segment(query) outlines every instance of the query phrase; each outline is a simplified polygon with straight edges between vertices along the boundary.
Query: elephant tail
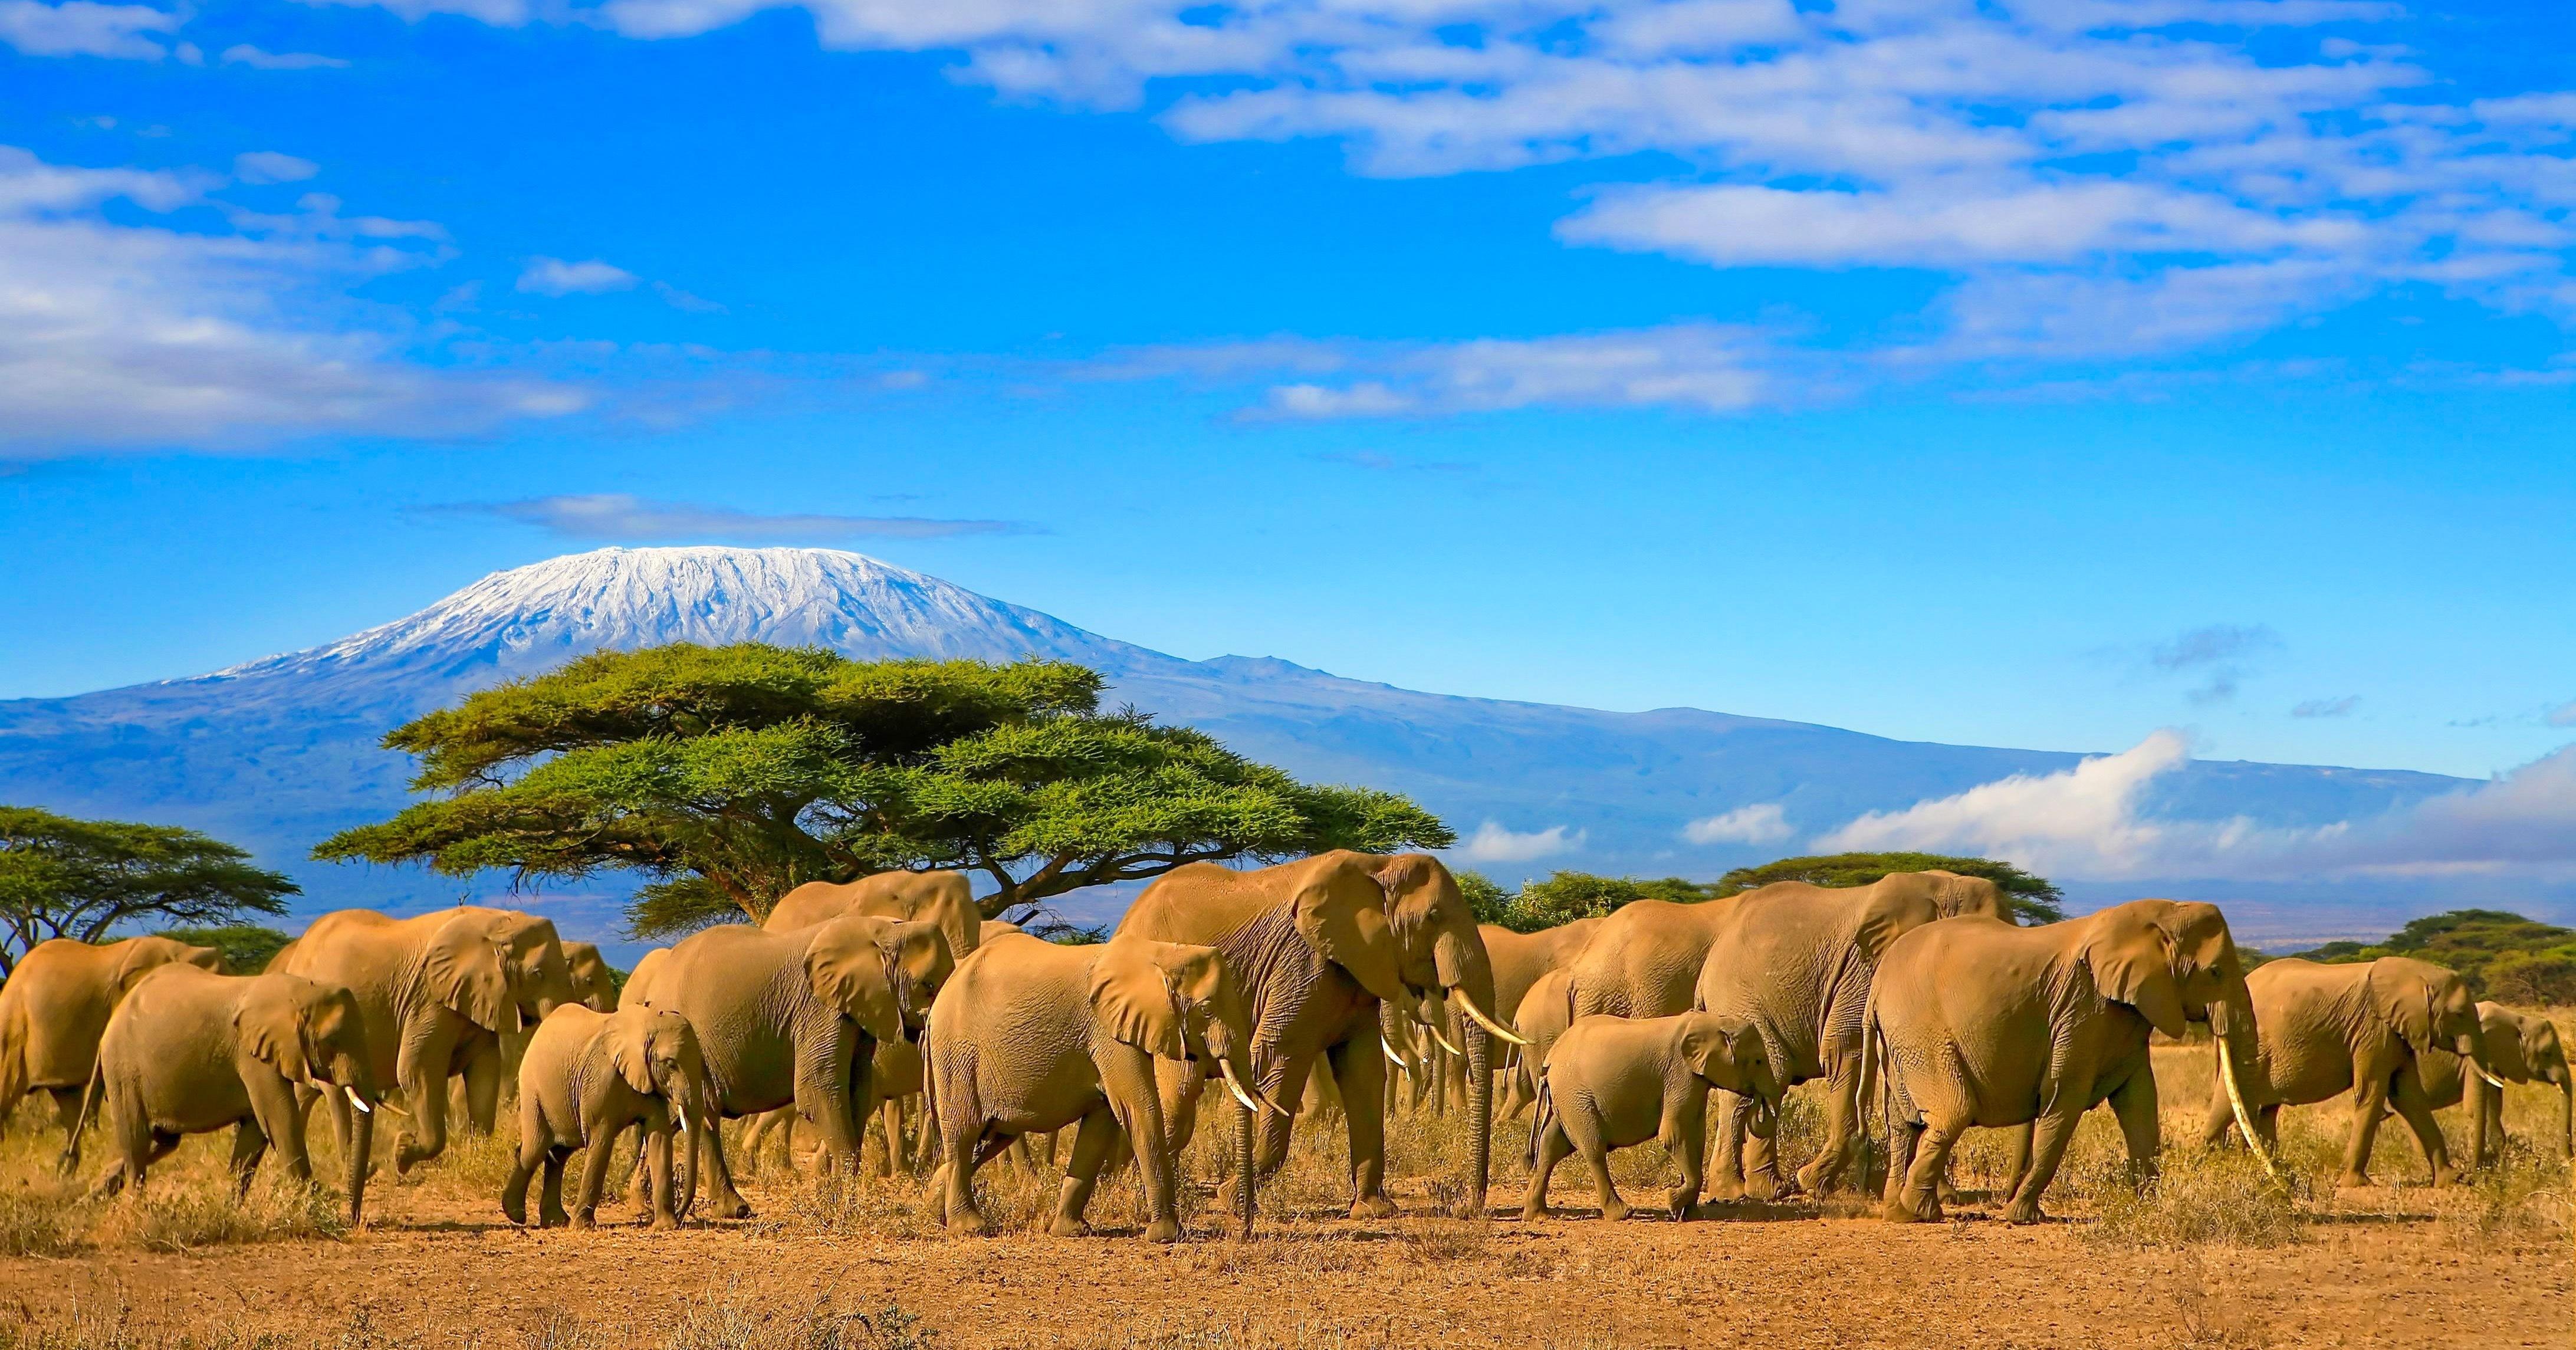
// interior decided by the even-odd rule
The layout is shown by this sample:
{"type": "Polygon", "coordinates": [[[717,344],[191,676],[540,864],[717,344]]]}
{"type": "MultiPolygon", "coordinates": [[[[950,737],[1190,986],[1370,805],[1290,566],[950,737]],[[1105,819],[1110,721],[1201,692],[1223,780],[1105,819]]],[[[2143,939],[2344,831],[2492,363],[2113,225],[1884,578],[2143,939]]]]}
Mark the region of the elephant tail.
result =
{"type": "Polygon", "coordinates": [[[1534,1171],[1539,1165],[1542,1142],[1555,1122],[1556,1111],[1551,1087],[1543,1073],[1539,1079],[1526,1154],[1526,1165],[1534,1171]]]}
{"type": "MultiPolygon", "coordinates": [[[[1884,1037],[1876,1015],[1874,981],[1864,999],[1855,1103],[1854,1137],[1860,1141],[1861,1153],[1859,1174],[1866,1189],[1870,1163],[1869,1150],[1871,1136],[1868,1127],[1873,1085],[1886,1092],[1892,1074],[1886,1061],[1884,1037]]],[[[1884,1156],[1892,1160],[1895,1155],[1896,1112],[1892,1098],[1884,1105],[1884,1126],[1887,1131],[1884,1156]]]]}
{"type": "Polygon", "coordinates": [[[80,1161],[80,1145],[86,1130],[104,1098],[104,1072],[106,1056],[103,1049],[94,1056],[93,1068],[83,1090],[81,1109],[67,1137],[65,1147],[59,1161],[59,1169],[66,1177],[76,1171],[80,1161]]]}

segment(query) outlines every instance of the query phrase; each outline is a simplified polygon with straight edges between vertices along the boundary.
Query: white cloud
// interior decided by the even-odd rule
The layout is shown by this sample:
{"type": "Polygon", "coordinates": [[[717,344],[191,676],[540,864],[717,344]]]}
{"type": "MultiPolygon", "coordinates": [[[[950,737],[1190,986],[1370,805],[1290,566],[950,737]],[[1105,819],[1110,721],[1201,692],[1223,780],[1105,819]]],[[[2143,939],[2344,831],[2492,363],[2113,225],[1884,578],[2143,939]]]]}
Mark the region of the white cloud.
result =
{"type": "Polygon", "coordinates": [[[594,294],[631,289],[640,281],[634,274],[599,260],[572,262],[541,256],[532,260],[518,280],[517,291],[558,297],[575,293],[594,294]]]}
{"type": "Polygon", "coordinates": [[[299,70],[349,67],[350,61],[311,53],[272,53],[248,44],[238,44],[224,50],[218,58],[223,64],[241,65],[264,70],[299,70]]]}
{"type": "Polygon", "coordinates": [[[771,543],[844,541],[861,538],[919,539],[1030,532],[1030,527],[1012,521],[907,517],[875,517],[806,513],[770,514],[700,503],[646,501],[627,494],[582,494],[443,508],[448,511],[490,515],[537,526],[557,535],[580,539],[636,542],[743,541],[771,543]]]}
{"type": "Polygon", "coordinates": [[[2291,717],[2304,719],[2337,718],[2349,716],[2361,700],[2358,695],[2335,698],[2324,698],[2305,700],[2293,706],[2290,713],[2291,717]]]}
{"type": "Polygon", "coordinates": [[[1790,837],[1795,832],[1785,820],[1783,808],[1779,803],[1762,803],[1689,822],[1681,833],[1687,842],[1698,844],[1734,843],[1761,844],[1775,843],[1790,837]]]}
{"type": "Polygon", "coordinates": [[[582,406],[581,391],[535,379],[495,378],[437,370],[415,359],[403,319],[348,301],[346,288],[386,272],[435,260],[411,223],[345,218],[311,206],[278,218],[235,211],[233,231],[177,230],[111,220],[100,208],[118,198],[151,213],[200,202],[221,182],[213,175],[67,167],[43,162],[24,149],[0,146],[0,453],[18,457],[107,447],[231,447],[326,431],[438,436],[472,431],[515,417],[557,415],[582,406]]]}
{"type": "Polygon", "coordinates": [[[2152,818],[2140,807],[2150,784],[2185,767],[2189,749],[2182,734],[2165,729],[2121,754],[2089,758],[2061,774],[2013,776],[1896,812],[1865,815],[1815,841],[1819,849],[1912,849],[1992,855],[2047,873],[2088,880],[2213,877],[2306,879],[2339,874],[2393,874],[2545,868],[2555,876],[2576,867],[2576,746],[2566,747],[2498,778],[2374,816],[2309,827],[2275,827],[2242,818],[2215,821],[2152,818]]]}
{"type": "Polygon", "coordinates": [[[2553,727],[2567,727],[2576,726],[2576,700],[2553,708],[2544,714],[2546,724],[2553,727]]]}
{"type": "Polygon", "coordinates": [[[1455,852],[1455,856],[1464,862],[1481,864],[1525,862],[1562,854],[1582,846],[1588,832],[1571,831],[1563,824],[1528,833],[1515,832],[1491,820],[1483,823],[1455,852]]]}
{"type": "Polygon", "coordinates": [[[261,151],[239,154],[235,160],[235,175],[244,182],[255,184],[275,184],[302,181],[318,175],[319,166],[310,161],[282,153],[261,151]]]}
{"type": "Polygon", "coordinates": [[[65,56],[84,55],[123,59],[160,60],[171,51],[151,35],[174,33],[185,20],[180,14],[140,5],[99,4],[88,0],[68,0],[56,5],[33,0],[0,0],[0,40],[31,56],[65,56]]]}

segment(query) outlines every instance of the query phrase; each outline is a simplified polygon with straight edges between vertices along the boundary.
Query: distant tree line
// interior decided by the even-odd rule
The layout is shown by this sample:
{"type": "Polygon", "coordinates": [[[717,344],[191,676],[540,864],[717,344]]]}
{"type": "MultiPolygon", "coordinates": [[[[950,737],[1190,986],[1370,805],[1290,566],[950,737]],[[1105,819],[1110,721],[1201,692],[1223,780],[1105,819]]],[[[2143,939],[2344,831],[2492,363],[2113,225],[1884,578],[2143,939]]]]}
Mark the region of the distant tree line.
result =
{"type": "Polygon", "coordinates": [[[2018,923],[2046,923],[2063,919],[2062,893],[2053,883],[2008,863],[1990,859],[1905,852],[1843,854],[1792,858],[1728,872],[1714,882],[1696,882],[1678,877],[1651,878],[1611,877],[1560,869],[1544,880],[1527,880],[1511,892],[1479,872],[1465,872],[1459,878],[1461,889],[1480,921],[1526,933],[1608,913],[1643,898],[1690,904],[1731,895],[1786,880],[1828,887],[1867,886],[1892,872],[1940,869],[1993,880],[2004,893],[2018,923]]]}
{"type": "Polygon", "coordinates": [[[174,924],[188,930],[230,924],[243,915],[283,916],[298,887],[279,873],[252,866],[246,851],[184,828],[123,822],[79,820],[33,807],[0,806],[0,977],[37,944],[57,936],[98,943],[123,930],[174,924]]]}
{"type": "Polygon", "coordinates": [[[2380,943],[2334,942],[2295,955],[2326,963],[2363,962],[2386,956],[2407,956],[2457,970],[2479,997],[2524,1006],[2559,1006],[2576,1004],[2576,930],[2533,920],[2508,911],[2467,909],[2415,919],[2380,943]]]}

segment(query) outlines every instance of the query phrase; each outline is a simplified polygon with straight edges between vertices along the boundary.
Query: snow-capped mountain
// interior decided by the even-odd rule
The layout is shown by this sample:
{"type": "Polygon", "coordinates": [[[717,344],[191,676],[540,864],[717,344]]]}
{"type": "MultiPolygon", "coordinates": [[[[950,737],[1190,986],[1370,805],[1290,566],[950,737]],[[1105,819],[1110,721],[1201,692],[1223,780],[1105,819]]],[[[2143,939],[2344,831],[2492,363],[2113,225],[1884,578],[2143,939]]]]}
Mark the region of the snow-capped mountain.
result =
{"type": "MultiPolygon", "coordinates": [[[[185,824],[243,844],[301,881],[309,908],[441,904],[468,888],[413,872],[319,866],[305,860],[310,844],[334,830],[391,814],[406,802],[407,759],[377,747],[385,730],[477,687],[551,668],[588,652],[680,641],[816,644],[856,657],[1063,658],[1109,675],[1115,699],[1209,731],[1240,751],[1315,781],[1363,783],[1408,793],[1484,844],[1467,855],[1510,880],[1558,867],[1700,875],[1766,859],[1862,812],[1895,810],[2015,774],[2059,773],[2078,755],[1894,741],[1835,728],[1687,709],[1626,713],[1428,694],[1336,677],[1275,658],[1190,661],[1145,649],[859,554],[815,548],[603,548],[493,574],[412,615],[323,646],[187,678],[61,699],[0,702],[0,799],[87,815],[185,824]],[[1732,835],[1689,826],[1753,807],[1768,825],[1732,835]]],[[[2156,786],[2159,816],[2316,826],[2371,815],[2462,786],[2435,774],[2195,761],[2156,786]]],[[[607,880],[585,898],[549,901],[577,936],[600,935],[616,911],[618,885],[607,880]]]]}

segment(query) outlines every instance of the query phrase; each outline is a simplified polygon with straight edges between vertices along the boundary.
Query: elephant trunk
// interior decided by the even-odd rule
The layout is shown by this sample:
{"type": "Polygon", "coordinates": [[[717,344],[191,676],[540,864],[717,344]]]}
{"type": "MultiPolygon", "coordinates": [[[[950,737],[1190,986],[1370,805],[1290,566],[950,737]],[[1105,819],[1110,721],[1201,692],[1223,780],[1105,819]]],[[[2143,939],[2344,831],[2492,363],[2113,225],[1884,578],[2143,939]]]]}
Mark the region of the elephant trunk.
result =
{"type": "Polygon", "coordinates": [[[1471,928],[1464,933],[1443,932],[1435,943],[1435,959],[1441,981],[1460,1014],[1459,1029],[1468,1039],[1465,1049],[1471,1081],[1469,1088],[1470,1161],[1466,1188],[1455,1210],[1462,1217],[1483,1217],[1491,1173],[1491,1134],[1496,1033],[1504,1030],[1494,1021],[1495,989],[1490,957],[1471,928]]]}
{"type": "Polygon", "coordinates": [[[2561,1157],[2576,1157],[2576,1075],[2571,1075],[2562,1070],[2560,1077],[2562,1092],[2561,1115],[2561,1157]]]}
{"type": "Polygon", "coordinates": [[[349,1223],[354,1228],[362,1223],[364,1191],[371,1165],[372,1142],[376,1130],[373,1114],[353,1112],[352,1116],[348,1154],[345,1160],[345,1187],[349,1201],[349,1223]]]}

